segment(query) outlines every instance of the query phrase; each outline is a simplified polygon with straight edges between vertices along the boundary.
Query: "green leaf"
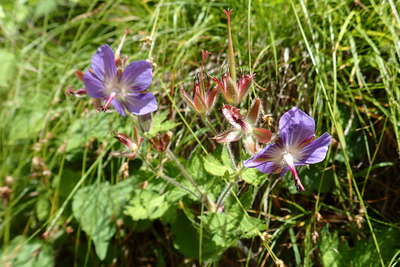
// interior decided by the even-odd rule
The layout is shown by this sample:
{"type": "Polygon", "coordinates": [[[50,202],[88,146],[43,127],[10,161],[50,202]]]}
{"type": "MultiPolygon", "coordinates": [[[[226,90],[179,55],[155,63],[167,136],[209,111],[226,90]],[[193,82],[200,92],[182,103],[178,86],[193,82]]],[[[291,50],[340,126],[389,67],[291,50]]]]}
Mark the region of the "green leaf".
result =
{"type": "Polygon", "coordinates": [[[96,184],[82,188],[78,191],[74,197],[72,205],[73,213],[76,218],[87,235],[92,238],[98,256],[101,260],[105,259],[108,247],[109,241],[115,233],[116,229],[114,221],[120,215],[122,207],[129,197],[133,188],[130,180],[125,181],[115,185],[111,185],[107,182],[99,184],[96,184]]]}
{"type": "Polygon", "coordinates": [[[242,233],[241,234],[241,238],[251,238],[258,235],[260,232],[266,229],[265,224],[263,221],[257,218],[248,216],[244,216],[242,220],[240,222],[239,228],[242,233]]]}
{"type": "MultiPolygon", "coordinates": [[[[191,159],[184,162],[187,169],[194,179],[196,183],[200,186],[201,190],[208,193],[209,199],[215,201],[223,189],[226,184],[225,179],[215,179],[215,176],[206,171],[203,165],[203,157],[198,154],[194,154],[191,159]]],[[[190,183],[183,181],[186,186],[195,190],[190,183]]],[[[229,180],[229,174],[227,178],[229,180]]],[[[198,199],[193,199],[196,200],[198,199]]]]}
{"type": "Polygon", "coordinates": [[[42,241],[36,240],[29,240],[22,236],[18,236],[12,240],[8,247],[2,249],[0,256],[0,266],[8,266],[29,267],[33,267],[54,266],[54,253],[52,247],[42,241]]]}
{"type": "Polygon", "coordinates": [[[241,174],[242,179],[248,183],[255,186],[258,186],[262,184],[266,178],[266,175],[254,168],[245,168],[243,172],[241,174]]]}
{"type": "Polygon", "coordinates": [[[202,219],[209,232],[211,233],[212,239],[218,246],[225,247],[229,247],[235,245],[237,241],[243,238],[250,238],[257,235],[261,231],[265,229],[265,223],[259,219],[253,217],[247,216],[242,212],[234,212],[215,213],[211,213],[201,216],[202,219]]]}
{"type": "Polygon", "coordinates": [[[186,161],[185,163],[187,162],[186,166],[188,170],[195,180],[198,181],[205,180],[205,179],[207,175],[204,171],[204,170],[201,157],[197,154],[196,154],[189,160],[191,161],[186,161]]]}
{"type": "Polygon", "coordinates": [[[129,216],[135,221],[148,219],[153,220],[160,218],[168,212],[166,211],[173,212],[169,209],[175,206],[177,201],[187,194],[187,193],[176,187],[166,190],[165,189],[164,183],[153,183],[148,185],[147,189],[136,189],[133,194],[128,206],[125,209],[124,213],[129,216]]]}
{"type": "Polygon", "coordinates": [[[50,203],[48,199],[48,195],[46,194],[40,197],[36,203],[36,214],[39,221],[43,221],[46,219],[48,219],[48,217],[50,210],[50,203]]]}
{"type": "Polygon", "coordinates": [[[199,234],[199,229],[197,229],[192,225],[191,221],[187,218],[183,212],[178,212],[177,217],[173,224],[172,223],[171,228],[173,235],[173,244],[175,248],[182,253],[186,257],[199,259],[200,246],[200,237],[202,242],[201,257],[203,261],[216,261],[220,255],[224,252],[226,248],[221,247],[215,244],[214,240],[211,240],[211,236],[208,236],[203,233],[203,235],[201,238],[199,234]]]}
{"type": "Polygon", "coordinates": [[[61,138],[67,141],[66,151],[70,152],[75,149],[83,147],[90,139],[98,139],[100,140],[108,137],[110,132],[109,123],[111,122],[112,116],[109,114],[103,113],[99,113],[94,111],[87,113],[84,117],[74,120],[69,128],[67,133],[61,138]]]}
{"type": "Polygon", "coordinates": [[[152,120],[152,124],[148,134],[151,137],[155,136],[158,133],[165,132],[174,128],[180,124],[173,121],[167,119],[168,114],[167,111],[157,112],[154,116],[152,120]]]}
{"type": "Polygon", "coordinates": [[[212,233],[212,240],[219,246],[225,247],[227,248],[233,245],[239,238],[237,234],[237,229],[239,222],[231,220],[230,216],[224,213],[213,213],[202,216],[203,221],[207,226],[208,230],[212,233]]]}
{"type": "Polygon", "coordinates": [[[16,59],[14,54],[4,49],[0,49],[0,63],[1,61],[0,68],[0,87],[5,86],[3,87],[7,86],[15,71],[16,63],[16,59]]]}
{"type": "Polygon", "coordinates": [[[209,173],[216,176],[224,176],[225,172],[233,173],[233,170],[229,167],[225,165],[224,166],[221,162],[211,155],[207,155],[207,156],[203,158],[203,162],[205,170],[209,173]]]}
{"type": "Polygon", "coordinates": [[[57,0],[39,0],[36,6],[35,13],[35,15],[36,17],[41,16],[48,14],[56,9],[57,5],[57,0]]]}
{"type": "Polygon", "coordinates": [[[131,200],[128,207],[126,209],[125,214],[130,216],[134,220],[141,220],[148,219],[153,220],[159,218],[167,211],[169,207],[169,203],[165,200],[165,195],[161,195],[157,192],[152,191],[148,190],[144,190],[137,193],[131,200]]]}

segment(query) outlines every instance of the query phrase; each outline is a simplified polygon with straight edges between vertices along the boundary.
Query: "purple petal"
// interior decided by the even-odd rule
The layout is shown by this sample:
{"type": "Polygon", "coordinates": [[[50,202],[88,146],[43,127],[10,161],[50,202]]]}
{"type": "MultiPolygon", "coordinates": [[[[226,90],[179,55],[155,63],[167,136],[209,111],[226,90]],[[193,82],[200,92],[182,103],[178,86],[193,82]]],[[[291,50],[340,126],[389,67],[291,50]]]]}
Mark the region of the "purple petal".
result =
{"type": "Polygon", "coordinates": [[[130,63],[125,69],[122,75],[122,79],[124,80],[124,83],[128,84],[132,90],[142,91],[148,88],[150,85],[152,81],[152,66],[149,62],[145,61],[137,61],[130,63]]]}
{"type": "Polygon", "coordinates": [[[88,95],[94,98],[102,98],[106,97],[105,89],[102,81],[99,80],[95,75],[88,71],[87,73],[86,71],[83,77],[83,81],[85,85],[88,95]]]}
{"type": "Polygon", "coordinates": [[[324,133],[324,134],[303,148],[302,153],[304,157],[299,163],[310,164],[317,163],[323,161],[326,155],[328,148],[328,147],[331,142],[331,137],[328,133],[324,133]]]}
{"type": "Polygon", "coordinates": [[[118,101],[117,99],[113,99],[111,102],[111,103],[114,107],[118,113],[119,113],[123,116],[125,116],[126,115],[125,110],[123,104],[118,101]]]}
{"type": "Polygon", "coordinates": [[[270,148],[273,144],[270,144],[265,147],[258,153],[249,159],[244,162],[244,166],[248,168],[253,168],[258,166],[264,163],[264,161],[261,161],[261,159],[263,156],[270,148]]]}
{"type": "Polygon", "coordinates": [[[265,162],[265,163],[258,166],[256,168],[260,171],[264,173],[275,173],[280,167],[279,165],[273,162],[265,162]]]}
{"type": "Polygon", "coordinates": [[[294,107],[282,115],[279,122],[280,138],[284,144],[299,144],[308,139],[314,136],[315,132],[315,123],[313,118],[312,118],[301,110],[296,107],[294,107]]]}
{"type": "Polygon", "coordinates": [[[158,109],[157,108],[157,104],[156,99],[152,93],[130,93],[126,98],[124,102],[125,105],[128,110],[132,113],[136,115],[144,115],[153,112],[158,109]]]}
{"type": "Polygon", "coordinates": [[[102,46],[98,48],[96,53],[92,58],[92,62],[91,67],[93,71],[93,72],[98,79],[104,81],[104,79],[109,79],[114,77],[117,73],[117,69],[116,67],[114,54],[111,48],[107,45],[102,45],[102,46]]]}
{"type": "Polygon", "coordinates": [[[248,160],[244,162],[244,166],[250,168],[258,167],[259,166],[264,164],[268,162],[272,162],[277,165],[282,161],[282,147],[278,144],[269,144],[258,153],[254,156],[248,160]]]}

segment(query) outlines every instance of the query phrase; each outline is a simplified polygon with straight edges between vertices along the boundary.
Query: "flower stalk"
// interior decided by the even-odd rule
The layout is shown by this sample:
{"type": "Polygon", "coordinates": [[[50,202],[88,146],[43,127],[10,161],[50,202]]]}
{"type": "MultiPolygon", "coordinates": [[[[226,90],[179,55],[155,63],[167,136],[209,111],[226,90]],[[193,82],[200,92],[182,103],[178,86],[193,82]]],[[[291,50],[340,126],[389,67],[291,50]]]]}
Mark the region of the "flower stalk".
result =
{"type": "Polygon", "coordinates": [[[224,10],[225,15],[227,16],[228,30],[228,57],[229,71],[230,77],[232,81],[236,81],[237,80],[236,71],[235,57],[233,45],[231,29],[231,18],[232,10],[224,10]]]}
{"type": "Polygon", "coordinates": [[[192,177],[187,171],[185,168],[175,156],[173,152],[168,148],[166,149],[166,153],[170,160],[174,161],[174,162],[181,172],[181,173],[185,179],[187,179],[193,186],[199,195],[201,200],[201,201],[205,201],[211,208],[213,206],[206,193],[203,193],[202,191],[192,177]]]}
{"type": "Polygon", "coordinates": [[[157,173],[158,177],[159,177],[169,183],[187,192],[195,197],[200,198],[203,196],[201,195],[200,195],[196,193],[187,187],[182,184],[178,182],[174,179],[168,176],[161,172],[157,172],[154,170],[153,169],[150,163],[149,164],[146,160],[142,161],[151,169],[153,170],[153,172],[157,173]]]}

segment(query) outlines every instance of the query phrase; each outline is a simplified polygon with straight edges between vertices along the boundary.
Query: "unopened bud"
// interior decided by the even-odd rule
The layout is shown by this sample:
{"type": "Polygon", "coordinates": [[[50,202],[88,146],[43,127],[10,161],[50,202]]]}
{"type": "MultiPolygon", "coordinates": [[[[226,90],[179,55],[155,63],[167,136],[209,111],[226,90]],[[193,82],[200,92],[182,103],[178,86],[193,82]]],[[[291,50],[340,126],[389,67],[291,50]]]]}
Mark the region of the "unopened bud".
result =
{"type": "Polygon", "coordinates": [[[147,114],[138,116],[139,124],[139,126],[142,131],[143,132],[147,132],[149,131],[151,127],[152,117],[151,113],[149,113],[147,114]]]}

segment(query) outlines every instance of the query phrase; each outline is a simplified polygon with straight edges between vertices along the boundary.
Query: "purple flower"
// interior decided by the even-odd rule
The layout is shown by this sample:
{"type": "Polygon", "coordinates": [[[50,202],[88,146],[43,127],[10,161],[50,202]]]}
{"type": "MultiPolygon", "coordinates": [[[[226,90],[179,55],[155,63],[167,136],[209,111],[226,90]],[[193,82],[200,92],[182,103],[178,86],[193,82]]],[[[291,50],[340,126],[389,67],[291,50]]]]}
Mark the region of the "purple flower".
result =
{"type": "Polygon", "coordinates": [[[331,137],[327,132],[318,138],[315,138],[315,123],[313,119],[297,107],[294,107],[284,114],[279,121],[279,137],[274,144],[269,144],[257,154],[245,162],[244,165],[249,168],[256,168],[262,172],[267,173],[279,173],[283,176],[289,169],[294,177],[296,185],[299,191],[305,191],[298,176],[295,166],[307,165],[323,161],[326,155],[328,147],[331,141],[331,137]]]}
{"type": "Polygon", "coordinates": [[[146,61],[136,61],[131,63],[124,69],[118,68],[113,51],[108,45],[102,45],[92,57],[91,68],[84,74],[83,79],[88,95],[94,98],[99,98],[105,101],[103,109],[107,109],[111,104],[121,115],[126,116],[126,110],[136,115],[144,115],[157,110],[157,103],[153,94],[145,91],[150,85],[152,80],[152,67],[150,63],[146,61]]]}

